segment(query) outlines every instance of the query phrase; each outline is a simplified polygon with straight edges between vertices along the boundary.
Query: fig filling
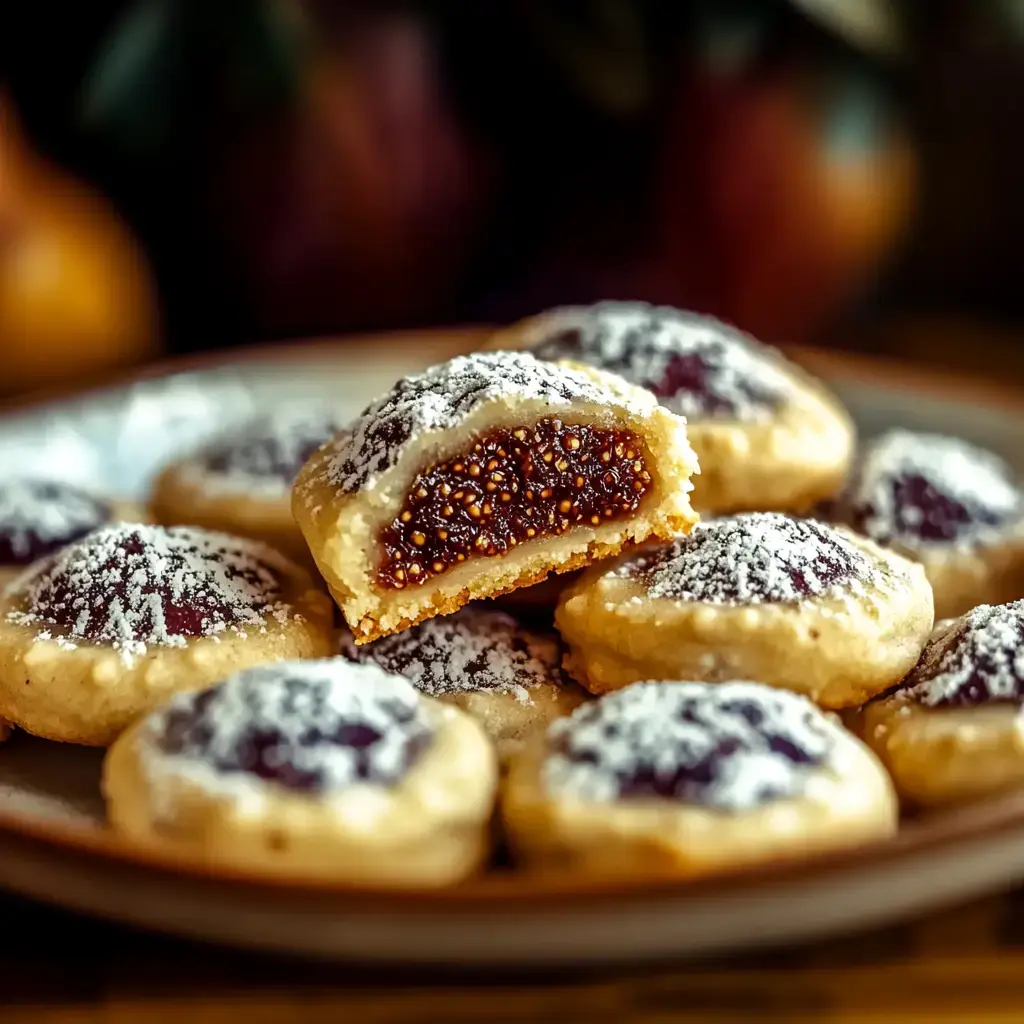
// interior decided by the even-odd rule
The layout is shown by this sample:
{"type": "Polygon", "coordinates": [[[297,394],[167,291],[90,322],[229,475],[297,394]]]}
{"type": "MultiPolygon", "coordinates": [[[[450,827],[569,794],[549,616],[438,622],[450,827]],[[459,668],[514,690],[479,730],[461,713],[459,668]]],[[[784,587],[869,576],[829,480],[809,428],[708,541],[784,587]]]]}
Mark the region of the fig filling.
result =
{"type": "Polygon", "coordinates": [[[987,703],[1005,703],[1020,704],[1024,699],[1024,600],[1005,605],[977,607],[929,644],[915,669],[908,675],[901,688],[908,690],[922,703],[931,707],[973,707],[987,703]]]}
{"type": "Polygon", "coordinates": [[[108,521],[112,512],[109,506],[77,488],[53,481],[23,480],[15,479],[0,485],[0,566],[20,566],[27,565],[78,539],[108,521]]]}
{"type": "Polygon", "coordinates": [[[571,424],[552,418],[527,426],[492,431],[481,438],[467,454],[430,467],[414,481],[398,516],[382,533],[382,559],[378,577],[385,586],[396,589],[419,584],[470,558],[504,555],[523,541],[563,534],[575,526],[595,527],[635,512],[653,483],[641,441],[630,431],[571,424]]]}
{"type": "Polygon", "coordinates": [[[157,745],[165,755],[200,760],[225,775],[245,774],[298,791],[316,792],[363,783],[386,786],[400,781],[433,740],[433,730],[423,715],[414,691],[404,682],[373,673],[348,679],[343,668],[325,663],[280,663],[251,669],[208,691],[178,696],[162,714],[157,730],[157,745]]]}
{"type": "Polygon", "coordinates": [[[703,683],[640,683],[580,707],[572,715],[554,723],[549,734],[551,746],[545,772],[549,788],[585,801],[664,799],[729,811],[743,811],[770,801],[799,795],[810,773],[827,760],[832,744],[819,711],[803,697],[749,683],[710,684],[703,683]]]}

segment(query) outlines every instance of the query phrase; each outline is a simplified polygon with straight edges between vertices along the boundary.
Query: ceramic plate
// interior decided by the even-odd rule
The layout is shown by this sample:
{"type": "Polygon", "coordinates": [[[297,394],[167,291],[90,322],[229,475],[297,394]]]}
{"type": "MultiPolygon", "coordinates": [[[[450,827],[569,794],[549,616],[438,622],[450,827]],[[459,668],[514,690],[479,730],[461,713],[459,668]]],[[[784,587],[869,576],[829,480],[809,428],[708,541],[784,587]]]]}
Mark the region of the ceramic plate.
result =
{"type": "MultiPolygon", "coordinates": [[[[98,785],[101,752],[51,744],[20,735],[0,748],[0,885],[32,897],[150,928],[224,943],[328,958],[518,966],[540,966],[700,955],[821,936],[876,925],[1012,884],[1024,877],[1024,792],[970,808],[908,822],[896,839],[858,850],[686,884],[585,884],[569,877],[498,874],[443,892],[384,893],[231,874],[133,847],[106,831],[98,785]]],[[[143,496],[156,468],[211,430],[243,419],[275,400],[326,401],[355,411],[399,374],[473,345],[474,332],[445,333],[268,350],[232,365],[162,371],[107,390],[21,410],[0,418],[0,467],[6,472],[43,470],[125,496],[143,496]]],[[[1023,472],[1024,396],[873,361],[802,351],[793,355],[827,379],[849,406],[866,436],[895,424],[955,433],[999,451],[1023,472]]]]}

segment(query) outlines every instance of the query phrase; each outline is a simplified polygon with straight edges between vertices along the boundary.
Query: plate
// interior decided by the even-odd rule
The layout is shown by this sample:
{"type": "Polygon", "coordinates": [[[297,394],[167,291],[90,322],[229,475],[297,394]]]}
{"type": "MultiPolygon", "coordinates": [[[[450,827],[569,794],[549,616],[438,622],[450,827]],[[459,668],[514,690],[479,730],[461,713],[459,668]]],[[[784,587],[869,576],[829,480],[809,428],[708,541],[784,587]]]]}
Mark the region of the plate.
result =
{"type": "MultiPolygon", "coordinates": [[[[1024,877],[1024,793],[907,822],[897,838],[853,851],[753,869],[695,882],[590,883],[567,876],[499,873],[441,892],[385,892],[237,874],[132,845],[105,829],[98,785],[101,752],[17,736],[0,748],[0,885],[30,897],[147,928],[227,944],[331,959],[537,968],[703,955],[808,939],[878,925],[1013,884],[1024,877]]],[[[354,412],[400,374],[473,347],[480,334],[469,330],[282,347],[249,353],[239,362],[165,366],[113,387],[16,410],[0,418],[0,466],[6,472],[43,470],[126,497],[143,495],[158,466],[211,431],[243,420],[276,400],[326,401],[354,412]]],[[[1024,474],[1024,395],[1005,389],[870,359],[796,349],[790,355],[830,381],[867,436],[894,425],[955,433],[1000,452],[1024,474]]]]}

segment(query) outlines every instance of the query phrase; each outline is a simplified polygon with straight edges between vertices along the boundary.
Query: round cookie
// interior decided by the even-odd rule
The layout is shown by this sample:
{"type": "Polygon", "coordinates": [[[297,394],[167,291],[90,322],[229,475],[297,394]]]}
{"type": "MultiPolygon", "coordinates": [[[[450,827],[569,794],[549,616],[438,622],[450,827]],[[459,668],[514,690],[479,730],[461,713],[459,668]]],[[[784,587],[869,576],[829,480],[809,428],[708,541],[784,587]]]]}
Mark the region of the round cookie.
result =
{"type": "Polygon", "coordinates": [[[244,666],[288,658],[320,657],[333,653],[332,610],[327,596],[315,588],[307,572],[263,544],[203,530],[120,524],[97,530],[40,562],[8,588],[0,602],[0,716],[21,728],[47,739],[101,746],[109,744],[130,722],[177,691],[203,688],[244,666]]]}
{"type": "Polygon", "coordinates": [[[408,630],[357,648],[349,636],[342,637],[342,655],[354,661],[375,663],[387,672],[407,677],[420,692],[460,707],[479,721],[504,759],[521,747],[524,740],[587,700],[587,696],[561,669],[563,649],[557,634],[527,629],[506,613],[470,606],[451,616],[432,619],[408,630]]]}
{"type": "Polygon", "coordinates": [[[571,675],[592,692],[601,693],[639,681],[683,678],[714,682],[742,677],[805,694],[825,708],[856,706],[894,684],[915,664],[933,625],[932,594],[922,568],[846,530],[777,513],[750,513],[701,522],[688,537],[638,551],[590,570],[562,596],[555,622],[569,648],[566,666],[571,675]]]}
{"type": "Polygon", "coordinates": [[[980,606],[936,632],[915,668],[895,691],[867,704],[859,718],[862,734],[886,765],[902,798],[909,804],[924,807],[954,804],[1024,786],[1024,600],[1002,606],[980,606]]]}
{"type": "Polygon", "coordinates": [[[459,357],[402,380],[366,408],[339,437],[315,453],[299,474],[293,493],[293,513],[357,643],[365,643],[478,600],[492,598],[614,554],[629,544],[688,531],[696,517],[687,499],[696,465],[683,420],[658,406],[652,395],[608,373],[541,362],[526,353],[492,352],[459,357]]]}
{"type": "Polygon", "coordinates": [[[499,331],[488,347],[529,349],[540,359],[586,364],[615,374],[654,393],[663,406],[686,417],[690,439],[702,470],[694,482],[693,505],[702,515],[751,510],[805,512],[840,489],[852,456],[855,437],[852,421],[837,399],[818,380],[784,358],[780,352],[711,317],[637,302],[603,302],[590,306],[557,308],[499,331]]]}
{"type": "Polygon", "coordinates": [[[291,488],[298,471],[316,449],[339,432],[343,424],[330,411],[286,408],[215,439],[164,468],[155,481],[151,501],[152,518],[165,525],[192,525],[256,539],[280,550],[294,560],[312,567],[313,562],[301,533],[291,513],[291,488]]]}
{"type": "Polygon", "coordinates": [[[1024,494],[1008,465],[992,453],[957,438],[898,429],[886,433],[866,444],[841,498],[827,510],[828,517],[845,523],[860,533],[922,563],[934,590],[936,615],[941,618],[958,616],[978,605],[1000,603],[1024,596],[1024,494]]]}
{"type": "Polygon", "coordinates": [[[243,670],[213,689],[177,695],[164,707],[136,722],[109,750],[103,768],[103,787],[112,826],[132,839],[161,843],[209,862],[286,876],[406,885],[441,885],[461,879],[482,864],[488,851],[497,776],[494,751],[478,724],[458,709],[419,694],[405,679],[385,673],[377,667],[336,659],[280,663],[243,670]]]}
{"type": "Polygon", "coordinates": [[[513,853],[531,865],[564,867],[577,874],[630,876],[640,880],[656,875],[699,876],[753,863],[799,857],[888,837],[896,831],[897,807],[890,781],[874,756],[862,743],[802,696],[747,682],[704,683],[671,681],[638,683],[588,704],[550,726],[546,734],[511,762],[503,791],[502,812],[513,853]]]}
{"type": "Polygon", "coordinates": [[[10,478],[0,482],[0,590],[25,571],[27,566],[105,524],[119,520],[136,520],[140,517],[134,506],[127,502],[104,500],[83,489],[49,479],[33,478],[10,478]]]}

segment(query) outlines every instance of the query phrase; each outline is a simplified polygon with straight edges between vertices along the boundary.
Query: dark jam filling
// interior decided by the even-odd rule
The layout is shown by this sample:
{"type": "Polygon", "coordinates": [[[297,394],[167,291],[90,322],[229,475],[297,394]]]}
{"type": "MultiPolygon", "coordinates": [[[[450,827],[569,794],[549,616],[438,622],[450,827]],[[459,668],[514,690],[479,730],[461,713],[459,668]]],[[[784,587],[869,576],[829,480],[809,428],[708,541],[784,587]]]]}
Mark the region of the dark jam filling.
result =
{"type": "Polygon", "coordinates": [[[936,649],[926,651],[918,668],[909,675],[899,689],[925,687],[933,678],[952,671],[958,678],[955,687],[943,687],[944,694],[927,702],[932,707],[973,707],[988,703],[1007,703],[1018,704],[1024,701],[1024,660],[1017,656],[1024,647],[1024,617],[1019,615],[1013,619],[1008,616],[1002,621],[997,640],[983,629],[978,634],[965,625],[938,641],[936,649]],[[921,671],[926,659],[928,664],[936,667],[932,672],[921,671]]]}
{"type": "Polygon", "coordinates": [[[503,555],[523,541],[561,534],[578,525],[595,526],[635,512],[652,484],[641,445],[633,432],[562,423],[556,419],[544,419],[534,426],[494,431],[481,439],[470,453],[431,467],[416,479],[398,517],[382,533],[383,558],[378,577],[385,586],[397,589],[422,583],[471,557],[503,555]]]}
{"type": "MultiPolygon", "coordinates": [[[[1005,524],[1009,517],[978,502],[966,504],[953,498],[939,490],[923,476],[915,474],[891,480],[891,491],[895,518],[894,531],[898,536],[913,538],[927,542],[953,542],[966,532],[981,526],[998,527],[1005,524]]],[[[879,511],[871,504],[853,509],[851,526],[864,533],[879,511]]]]}
{"type": "Polygon", "coordinates": [[[268,586],[269,569],[234,565],[215,553],[193,553],[176,549],[152,551],[138,534],[129,534],[106,560],[84,570],[57,574],[35,595],[33,603],[49,623],[69,629],[75,637],[96,642],[107,640],[114,612],[128,621],[136,638],[197,637],[210,634],[219,626],[236,624],[267,608],[278,592],[278,585],[268,586]],[[236,594],[220,585],[222,580],[251,584],[236,594]],[[83,627],[83,608],[90,612],[83,627]]]}
{"type": "Polygon", "coordinates": [[[290,486],[306,461],[339,429],[334,425],[322,424],[317,429],[292,427],[290,433],[271,434],[246,441],[211,448],[203,459],[203,465],[210,473],[229,475],[239,474],[259,478],[278,480],[290,486]]]}
{"type": "MultiPolygon", "coordinates": [[[[653,347],[645,341],[645,328],[639,328],[627,335],[623,342],[621,359],[599,359],[600,345],[591,348],[585,345],[582,330],[568,327],[533,350],[537,358],[548,360],[576,360],[622,375],[629,381],[654,393],[664,405],[672,407],[672,400],[688,395],[701,413],[711,416],[733,416],[752,410],[771,412],[779,406],[782,396],[778,391],[734,366],[725,367],[729,359],[729,349],[722,342],[710,341],[704,343],[699,351],[679,352],[669,356],[662,372],[656,376],[640,371],[640,366],[657,355],[660,363],[665,355],[645,350],[653,347]]],[[[655,320],[649,331],[655,332],[661,327],[655,320]]]]}
{"type": "Polygon", "coordinates": [[[432,732],[418,718],[414,709],[385,699],[377,704],[378,720],[374,726],[359,720],[340,720],[324,711],[324,698],[300,680],[286,680],[286,685],[300,692],[302,721],[295,723],[296,708],[283,706],[280,714],[294,726],[288,731],[261,723],[241,727],[228,745],[217,741],[215,721],[218,692],[215,688],[199,694],[190,708],[169,712],[159,747],[167,754],[197,758],[224,773],[243,773],[299,791],[312,792],[324,790],[330,781],[322,767],[317,766],[317,754],[332,746],[346,748],[353,754],[352,780],[387,786],[399,781],[432,741],[432,732]],[[388,742],[401,748],[383,760],[375,749],[384,739],[383,727],[388,733],[388,742]]]}
{"type": "MultiPolygon", "coordinates": [[[[775,728],[757,703],[745,700],[733,700],[714,704],[714,713],[744,717],[753,730],[745,736],[724,736],[702,757],[694,759],[688,743],[676,746],[669,741],[660,745],[650,743],[651,727],[642,720],[622,723],[612,719],[603,723],[601,745],[574,749],[570,732],[555,744],[556,751],[573,763],[602,764],[601,751],[627,741],[634,750],[627,764],[615,771],[618,798],[624,799],[656,797],[705,806],[718,806],[720,791],[730,783],[730,760],[745,754],[762,753],[766,748],[796,767],[816,766],[824,761],[823,752],[809,750],[775,728]]],[[[674,720],[701,728],[707,726],[707,709],[685,706],[675,711],[674,720]]],[[[788,795],[788,791],[766,780],[761,783],[753,803],[760,804],[788,795]]]]}
{"type": "MultiPolygon", "coordinates": [[[[28,565],[79,539],[109,520],[112,511],[108,505],[77,489],[50,482],[18,482],[18,489],[28,489],[32,505],[53,506],[65,524],[63,528],[43,529],[39,526],[26,523],[5,523],[0,516],[0,566],[17,566],[28,565]]],[[[5,501],[0,484],[0,508],[5,501]]]]}

